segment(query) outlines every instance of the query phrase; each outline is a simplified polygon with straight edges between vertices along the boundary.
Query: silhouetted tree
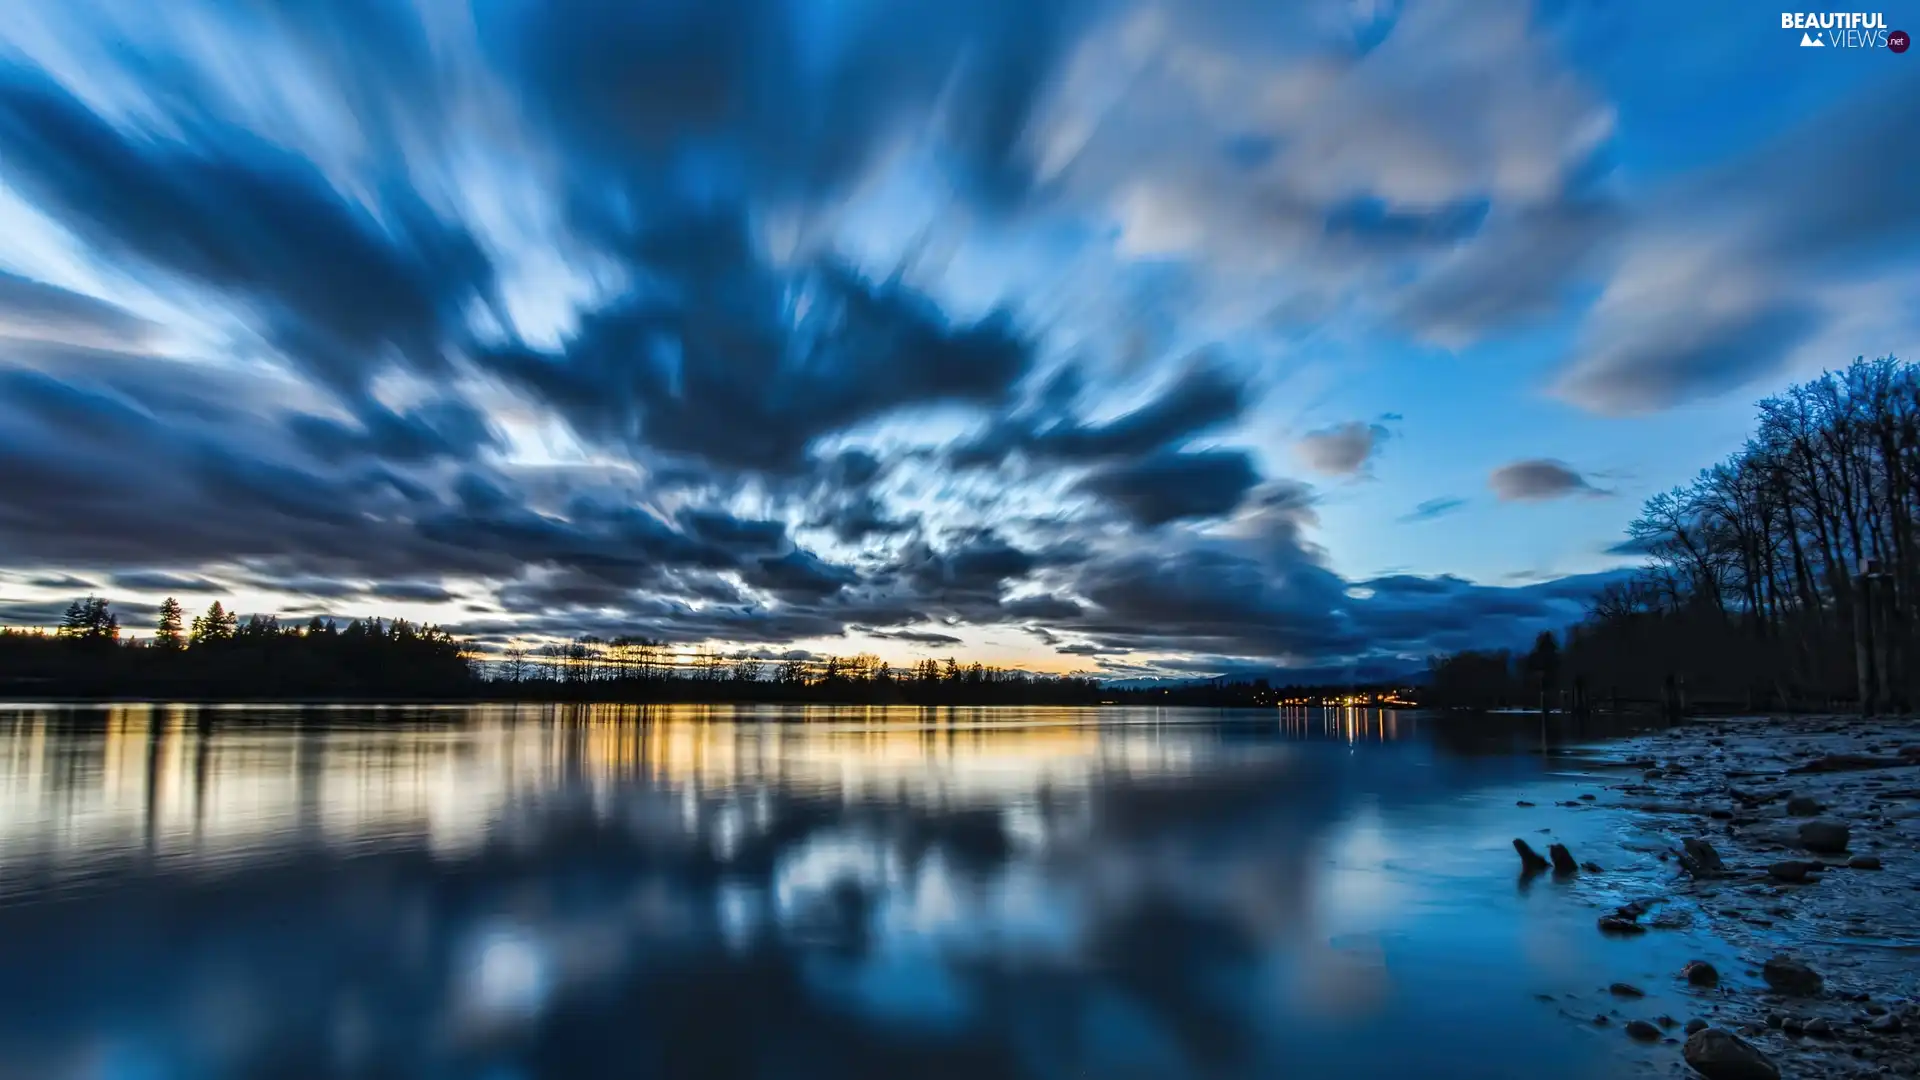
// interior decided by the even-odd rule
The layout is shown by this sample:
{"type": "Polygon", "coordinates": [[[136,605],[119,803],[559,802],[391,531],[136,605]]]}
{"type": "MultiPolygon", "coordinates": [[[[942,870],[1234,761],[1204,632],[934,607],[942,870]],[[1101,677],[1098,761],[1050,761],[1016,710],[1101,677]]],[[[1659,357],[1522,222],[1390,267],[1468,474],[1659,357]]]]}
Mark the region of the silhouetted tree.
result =
{"type": "Polygon", "coordinates": [[[177,651],[184,648],[183,631],[183,609],[174,597],[166,597],[159,606],[154,643],[154,647],[168,651],[177,651]]]}
{"type": "Polygon", "coordinates": [[[195,617],[191,626],[190,644],[200,647],[227,642],[235,636],[237,622],[237,616],[227,611],[219,600],[214,600],[203,615],[195,617]]]}

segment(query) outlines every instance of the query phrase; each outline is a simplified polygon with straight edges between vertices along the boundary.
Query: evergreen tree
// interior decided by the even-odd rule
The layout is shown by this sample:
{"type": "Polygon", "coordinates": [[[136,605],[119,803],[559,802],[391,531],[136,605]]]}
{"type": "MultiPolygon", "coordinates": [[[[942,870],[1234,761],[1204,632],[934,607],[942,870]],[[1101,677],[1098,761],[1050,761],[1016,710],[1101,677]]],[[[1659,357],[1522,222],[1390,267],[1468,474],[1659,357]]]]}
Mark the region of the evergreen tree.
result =
{"type": "Polygon", "coordinates": [[[163,650],[174,651],[183,648],[183,609],[174,597],[167,597],[160,605],[155,638],[155,647],[163,650]]]}
{"type": "Polygon", "coordinates": [[[120,628],[116,617],[109,609],[108,600],[89,596],[71,603],[64,615],[62,625],[57,632],[57,637],[94,644],[110,644],[118,641],[120,628]]]}
{"type": "Polygon", "coordinates": [[[226,611],[219,600],[211,603],[205,614],[193,619],[190,642],[197,646],[230,641],[235,635],[237,627],[237,616],[226,611]]]}

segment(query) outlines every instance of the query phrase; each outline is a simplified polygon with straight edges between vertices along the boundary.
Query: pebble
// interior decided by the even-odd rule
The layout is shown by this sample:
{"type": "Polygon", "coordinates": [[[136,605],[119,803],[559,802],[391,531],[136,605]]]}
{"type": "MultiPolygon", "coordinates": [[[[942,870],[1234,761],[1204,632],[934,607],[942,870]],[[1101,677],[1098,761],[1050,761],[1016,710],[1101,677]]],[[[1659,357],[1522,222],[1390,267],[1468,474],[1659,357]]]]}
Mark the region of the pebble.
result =
{"type": "Polygon", "coordinates": [[[1708,962],[1697,960],[1687,963],[1681,973],[1690,984],[1697,986],[1714,986],[1718,984],[1720,976],[1716,968],[1708,962]]]}
{"type": "Polygon", "coordinates": [[[1684,1028],[1685,1033],[1690,1036],[1695,1033],[1706,1029],[1709,1025],[1704,1019],[1694,1018],[1688,1021],[1684,1028]]]}
{"type": "Polygon", "coordinates": [[[1882,870],[1882,862],[1877,856],[1865,855],[1858,855],[1850,858],[1847,865],[1852,869],[1863,870],[1882,870]]]}
{"type": "Polygon", "coordinates": [[[1645,996],[1644,991],[1630,984],[1622,982],[1615,982],[1609,986],[1609,992],[1615,996],[1623,997],[1638,998],[1645,996]]]}
{"type": "Polygon", "coordinates": [[[1786,955],[1778,955],[1766,960],[1761,974],[1770,987],[1779,992],[1792,995],[1810,996],[1818,993],[1823,985],[1823,978],[1803,962],[1786,955]]]}
{"type": "Polygon", "coordinates": [[[1656,1041],[1662,1037],[1659,1029],[1655,1025],[1644,1020],[1635,1019],[1627,1023],[1625,1027],[1626,1033],[1632,1038],[1642,1041],[1656,1041]]]}
{"type": "Polygon", "coordinates": [[[1818,819],[1800,824],[1797,833],[1800,844],[1809,850],[1820,853],[1845,853],[1850,841],[1850,828],[1846,823],[1829,819],[1818,819]]]}

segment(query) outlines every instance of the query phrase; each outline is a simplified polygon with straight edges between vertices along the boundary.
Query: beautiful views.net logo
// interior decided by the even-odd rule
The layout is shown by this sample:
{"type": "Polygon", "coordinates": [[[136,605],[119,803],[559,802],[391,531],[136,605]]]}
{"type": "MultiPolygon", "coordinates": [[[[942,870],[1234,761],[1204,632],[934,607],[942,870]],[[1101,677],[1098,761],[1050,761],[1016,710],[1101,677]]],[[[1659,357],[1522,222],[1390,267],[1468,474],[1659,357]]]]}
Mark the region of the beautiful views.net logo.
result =
{"type": "Polygon", "coordinates": [[[1801,47],[1870,48],[1887,48],[1894,52],[1905,52],[1911,41],[1906,31],[1889,29],[1883,12],[1787,12],[1782,14],[1782,29],[1802,31],[1801,47]]]}

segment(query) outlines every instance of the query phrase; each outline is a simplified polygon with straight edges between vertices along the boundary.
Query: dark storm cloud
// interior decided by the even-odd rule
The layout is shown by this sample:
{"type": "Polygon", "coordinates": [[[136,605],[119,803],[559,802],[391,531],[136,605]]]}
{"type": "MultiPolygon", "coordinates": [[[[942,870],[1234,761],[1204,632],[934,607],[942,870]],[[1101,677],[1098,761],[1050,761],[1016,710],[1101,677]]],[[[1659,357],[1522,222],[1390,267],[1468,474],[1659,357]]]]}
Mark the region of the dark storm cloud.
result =
{"type": "Polygon", "coordinates": [[[1408,523],[1431,520],[1453,513],[1466,506],[1468,501],[1462,498],[1441,497],[1422,501],[1413,510],[1398,520],[1408,523]]]}
{"type": "Polygon", "coordinates": [[[1078,488],[1118,508],[1136,523],[1149,528],[1180,520],[1223,516],[1233,511],[1261,479],[1249,455],[1240,451],[1206,451],[1202,452],[1163,452],[1141,459],[1098,469],[1079,482],[1078,488]]]}
{"type": "Polygon", "coordinates": [[[950,157],[943,165],[983,205],[1006,204],[1031,184],[1022,144],[1029,121],[1088,4],[989,0],[963,5],[917,0],[836,10],[832,48],[823,48],[822,28],[802,17],[807,8],[778,0],[678,0],[642,5],[562,0],[505,8],[505,17],[482,20],[482,34],[538,122],[555,130],[579,161],[597,166],[603,178],[654,189],[696,150],[724,164],[726,177],[772,196],[820,197],[855,180],[892,138],[932,126],[950,157]]]}
{"type": "Polygon", "coordinates": [[[118,588],[152,592],[216,593],[226,591],[229,586],[205,577],[161,571],[135,571],[110,574],[110,582],[118,588]]]}
{"type": "Polygon", "coordinates": [[[907,630],[883,630],[867,626],[853,625],[849,629],[877,638],[902,641],[916,644],[933,646],[942,645],[963,645],[963,639],[952,635],[929,631],[907,630]]]}
{"type": "Polygon", "coordinates": [[[433,371],[442,368],[442,343],[467,303],[490,292],[492,268],[474,239],[439,216],[408,186],[394,183],[383,192],[380,219],[342,197],[311,162],[250,132],[205,116],[176,116],[191,134],[191,142],[151,133],[141,137],[114,127],[40,70],[14,64],[0,67],[0,173],[69,229],[99,250],[219,290],[258,317],[262,329],[329,385],[357,393],[392,352],[433,371]]]}
{"type": "Polygon", "coordinates": [[[1082,374],[1071,366],[1056,374],[1040,393],[1041,407],[1030,416],[1001,422],[983,435],[954,449],[950,459],[960,467],[996,465],[1014,452],[1042,462],[1094,462],[1111,459],[1143,457],[1229,425],[1239,419],[1250,401],[1245,379],[1218,362],[1203,358],[1191,362],[1150,402],[1109,422],[1086,424],[1069,415],[1073,399],[1082,389],[1082,374]]]}
{"type": "Polygon", "coordinates": [[[1564,462],[1552,459],[1529,459],[1511,463],[1495,469],[1489,478],[1489,485],[1500,500],[1507,501],[1540,501],[1581,494],[1592,495],[1606,494],[1564,462]]]}
{"type": "Polygon", "coordinates": [[[552,405],[582,435],[613,446],[645,446],[731,469],[792,473],[808,467],[808,447],[817,439],[903,408],[947,404],[994,406],[1005,401],[1032,364],[1032,345],[1004,315],[956,325],[925,297],[896,282],[875,282],[844,266],[822,263],[799,277],[775,273],[759,261],[741,215],[718,212],[677,222],[636,240],[636,265],[674,286],[672,296],[633,295],[588,316],[556,355],[518,347],[488,353],[484,363],[552,405]],[[808,296],[807,314],[796,318],[790,291],[797,286],[808,296]]]}
{"type": "Polygon", "coordinates": [[[1389,430],[1381,425],[1353,421],[1306,433],[1296,444],[1296,452],[1310,468],[1323,474],[1337,476],[1352,476],[1362,473],[1390,435],[1389,430]]]}
{"type": "Polygon", "coordinates": [[[353,423],[309,414],[296,414],[287,419],[289,430],[314,456],[331,461],[363,457],[399,463],[417,463],[441,458],[462,461],[470,459],[483,449],[499,447],[499,436],[487,418],[468,402],[450,397],[443,397],[400,413],[371,402],[361,407],[353,423]]]}

